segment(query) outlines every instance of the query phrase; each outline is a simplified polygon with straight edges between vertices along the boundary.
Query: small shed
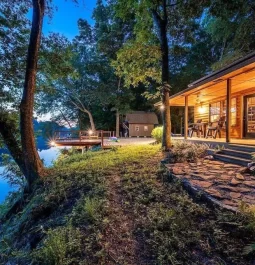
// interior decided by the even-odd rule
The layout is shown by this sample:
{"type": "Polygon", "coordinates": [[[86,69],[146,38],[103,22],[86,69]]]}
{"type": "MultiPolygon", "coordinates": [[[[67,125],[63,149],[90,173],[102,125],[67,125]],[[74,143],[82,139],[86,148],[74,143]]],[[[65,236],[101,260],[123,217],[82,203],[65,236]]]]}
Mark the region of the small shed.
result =
{"type": "Polygon", "coordinates": [[[155,125],[158,125],[158,119],[157,115],[153,112],[135,111],[137,112],[128,113],[126,116],[126,120],[128,121],[129,125],[129,136],[132,137],[136,136],[137,137],[141,136],[146,137],[150,137],[151,135],[152,130],[154,129],[155,125]]]}

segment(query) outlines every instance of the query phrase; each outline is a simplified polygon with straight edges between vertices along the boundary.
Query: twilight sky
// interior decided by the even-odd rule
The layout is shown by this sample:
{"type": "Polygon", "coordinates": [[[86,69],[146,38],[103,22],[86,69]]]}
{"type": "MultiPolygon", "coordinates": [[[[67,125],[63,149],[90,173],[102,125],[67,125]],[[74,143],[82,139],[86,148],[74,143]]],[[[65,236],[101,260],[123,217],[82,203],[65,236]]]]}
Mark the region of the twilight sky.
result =
{"type": "Polygon", "coordinates": [[[54,11],[53,17],[50,21],[47,17],[44,21],[43,30],[44,33],[53,32],[58,32],[66,36],[67,38],[71,39],[78,34],[77,19],[82,18],[88,20],[90,24],[93,24],[92,15],[93,10],[96,4],[96,0],[79,0],[79,6],[70,0],[53,0],[55,7],[56,5],[58,10],[54,11]]]}

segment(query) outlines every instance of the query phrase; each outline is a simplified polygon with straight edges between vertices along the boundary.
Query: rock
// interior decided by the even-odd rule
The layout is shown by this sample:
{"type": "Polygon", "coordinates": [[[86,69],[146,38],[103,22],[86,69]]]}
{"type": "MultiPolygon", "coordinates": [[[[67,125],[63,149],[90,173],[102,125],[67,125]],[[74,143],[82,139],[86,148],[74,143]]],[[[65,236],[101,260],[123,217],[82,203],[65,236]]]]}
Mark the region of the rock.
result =
{"type": "Polygon", "coordinates": [[[244,180],[245,179],[243,175],[239,173],[238,173],[235,175],[236,179],[240,180],[244,180]]]}
{"type": "Polygon", "coordinates": [[[245,185],[250,187],[255,188],[255,181],[243,181],[243,185],[244,183],[245,185]]]}
{"type": "Polygon", "coordinates": [[[239,185],[237,184],[243,183],[239,181],[234,178],[232,178],[230,184],[234,186],[239,185]]]}
{"type": "Polygon", "coordinates": [[[208,155],[203,158],[206,160],[213,160],[215,158],[211,155],[208,155]]]}
{"type": "Polygon", "coordinates": [[[228,205],[237,207],[238,205],[239,204],[231,200],[223,200],[222,203],[228,205]]]}
{"type": "Polygon", "coordinates": [[[235,171],[228,171],[228,175],[234,175],[235,173],[235,171]]]}
{"type": "Polygon", "coordinates": [[[230,180],[231,176],[224,174],[225,175],[221,175],[220,178],[221,179],[226,180],[230,180]]]}
{"type": "Polygon", "coordinates": [[[248,163],[247,167],[250,168],[255,166],[255,162],[250,162],[252,163],[248,163]]]}
{"type": "Polygon", "coordinates": [[[218,187],[223,190],[234,192],[238,192],[242,193],[251,192],[251,189],[247,188],[237,187],[232,187],[228,185],[219,185],[218,187]]]}
{"type": "Polygon", "coordinates": [[[236,188],[236,191],[239,192],[244,193],[251,192],[251,189],[247,188],[243,188],[241,187],[239,188],[240,187],[236,188]]]}
{"type": "Polygon", "coordinates": [[[236,189],[236,188],[226,185],[219,185],[218,187],[223,190],[230,191],[235,191],[236,189]]]}
{"type": "Polygon", "coordinates": [[[208,181],[203,181],[193,180],[191,181],[192,185],[194,185],[199,186],[203,188],[208,188],[212,186],[214,184],[208,181]]]}
{"type": "Polygon", "coordinates": [[[225,172],[222,170],[212,169],[214,170],[209,170],[209,173],[218,174],[222,174],[225,172]]]}
{"type": "Polygon", "coordinates": [[[255,166],[253,166],[248,169],[252,172],[255,172],[255,166]]]}
{"type": "Polygon", "coordinates": [[[224,163],[216,160],[215,161],[211,161],[210,164],[217,165],[223,165],[224,163]]]}
{"type": "Polygon", "coordinates": [[[241,197],[241,193],[236,192],[238,193],[234,192],[230,192],[230,194],[231,198],[236,199],[241,197]]]}
{"type": "Polygon", "coordinates": [[[176,175],[183,175],[185,173],[182,168],[178,167],[173,167],[172,170],[173,174],[176,175]]]}
{"type": "Polygon", "coordinates": [[[211,196],[222,199],[223,197],[219,191],[215,189],[208,189],[207,191],[211,196]]]}
{"type": "Polygon", "coordinates": [[[246,167],[242,167],[244,168],[241,168],[239,172],[242,174],[243,172],[243,174],[251,172],[250,171],[250,169],[246,167]]]}
{"type": "Polygon", "coordinates": [[[244,198],[246,198],[250,200],[255,200],[255,196],[249,195],[244,195],[244,198]]]}
{"type": "Polygon", "coordinates": [[[204,180],[210,180],[215,179],[215,176],[213,175],[199,175],[200,178],[204,180]]]}

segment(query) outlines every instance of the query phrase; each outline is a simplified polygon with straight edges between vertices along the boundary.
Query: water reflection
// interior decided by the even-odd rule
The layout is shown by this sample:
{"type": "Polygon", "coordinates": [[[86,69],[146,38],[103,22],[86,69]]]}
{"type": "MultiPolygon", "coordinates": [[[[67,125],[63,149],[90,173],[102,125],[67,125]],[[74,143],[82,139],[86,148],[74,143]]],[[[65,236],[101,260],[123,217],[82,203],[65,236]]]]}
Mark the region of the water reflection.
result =
{"type": "MultiPolygon", "coordinates": [[[[38,152],[41,159],[43,159],[44,163],[45,166],[47,167],[51,166],[53,162],[57,157],[59,154],[59,148],[55,147],[52,147],[46,150],[42,150],[38,152]]],[[[14,188],[10,186],[4,178],[3,180],[3,175],[4,167],[0,167],[0,203],[3,202],[3,201],[9,192],[10,191],[14,188]]]]}

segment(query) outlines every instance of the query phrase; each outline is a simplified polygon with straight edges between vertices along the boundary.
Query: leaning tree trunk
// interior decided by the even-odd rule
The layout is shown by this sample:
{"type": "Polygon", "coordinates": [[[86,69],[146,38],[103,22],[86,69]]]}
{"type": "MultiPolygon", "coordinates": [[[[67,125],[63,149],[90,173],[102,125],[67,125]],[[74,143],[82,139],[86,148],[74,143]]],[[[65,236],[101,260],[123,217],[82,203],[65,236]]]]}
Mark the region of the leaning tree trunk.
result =
{"type": "Polygon", "coordinates": [[[21,141],[23,156],[25,164],[25,176],[27,180],[27,186],[29,191],[34,181],[40,177],[43,173],[43,165],[41,161],[37,151],[34,137],[33,120],[34,96],[36,84],[36,78],[38,55],[40,45],[41,35],[42,26],[45,9],[45,0],[33,0],[33,11],[32,26],[30,35],[30,39],[28,49],[25,78],[23,94],[20,106],[20,123],[21,141]]]}
{"type": "Polygon", "coordinates": [[[94,133],[96,130],[96,129],[93,117],[90,111],[86,110],[87,115],[88,114],[91,126],[91,129],[94,133]]]}
{"type": "Polygon", "coordinates": [[[159,32],[159,36],[161,49],[162,61],[162,75],[161,79],[162,83],[162,103],[164,107],[163,114],[163,132],[162,145],[163,149],[168,150],[171,148],[171,121],[170,110],[169,97],[170,93],[169,74],[169,56],[167,34],[167,19],[166,0],[163,0],[163,17],[162,19],[156,10],[152,10],[153,16],[158,26],[159,32]]]}

